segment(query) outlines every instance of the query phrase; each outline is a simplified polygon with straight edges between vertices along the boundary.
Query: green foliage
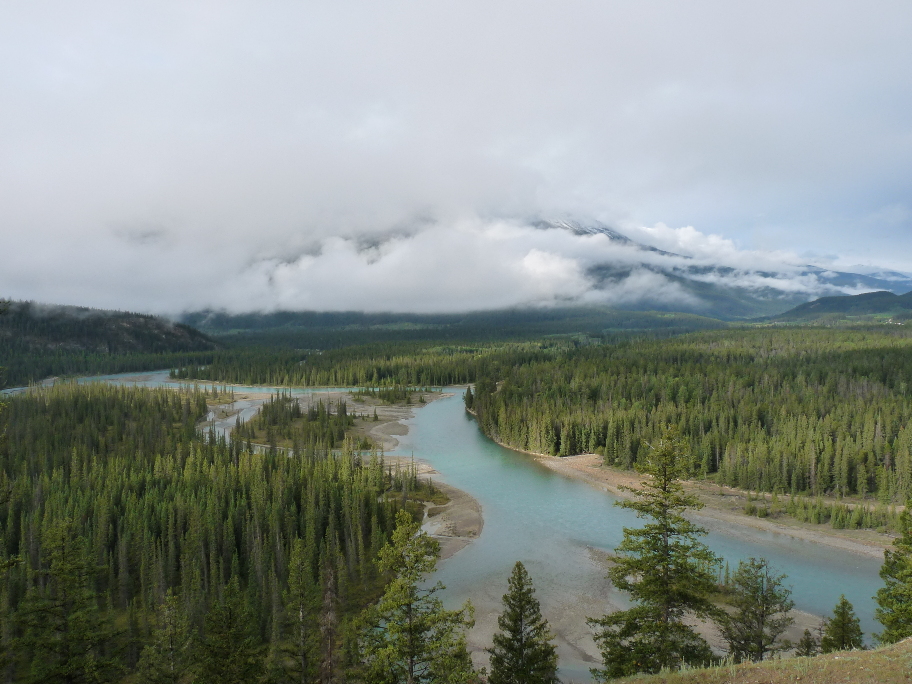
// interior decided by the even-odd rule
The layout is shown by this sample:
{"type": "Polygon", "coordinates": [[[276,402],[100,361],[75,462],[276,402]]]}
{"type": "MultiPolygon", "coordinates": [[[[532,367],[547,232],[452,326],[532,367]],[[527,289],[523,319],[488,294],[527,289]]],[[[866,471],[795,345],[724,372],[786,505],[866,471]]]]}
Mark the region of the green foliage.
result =
{"type": "Polygon", "coordinates": [[[85,539],[79,536],[76,525],[66,519],[57,519],[47,524],[42,537],[46,561],[32,572],[35,583],[27,590],[18,612],[21,635],[19,643],[21,669],[27,682],[71,684],[112,681],[117,673],[116,662],[106,654],[106,648],[113,639],[114,633],[109,618],[99,610],[93,589],[96,574],[85,539]]]}
{"type": "Polygon", "coordinates": [[[856,616],[850,602],[842,595],[834,610],[832,617],[826,621],[823,635],[821,639],[821,649],[823,653],[846,650],[860,649],[864,647],[862,633],[859,620],[856,616]]]}
{"type": "Polygon", "coordinates": [[[174,378],[210,380],[234,383],[298,386],[359,387],[367,394],[376,395],[383,391],[383,399],[404,400],[410,388],[439,386],[472,381],[481,367],[498,366],[502,363],[521,363],[532,358],[547,356],[556,348],[566,347],[569,343],[565,340],[552,342],[443,344],[435,343],[377,343],[316,351],[251,347],[233,348],[215,353],[209,365],[178,368],[171,372],[174,378]]]}
{"type": "Polygon", "coordinates": [[[606,307],[512,309],[452,314],[413,314],[391,313],[278,311],[266,314],[253,313],[236,315],[207,311],[184,315],[183,322],[239,345],[260,345],[326,349],[349,345],[400,343],[412,341],[443,341],[450,343],[466,340],[479,341],[514,340],[566,334],[598,335],[609,330],[615,334],[625,331],[636,334],[678,334],[683,331],[725,327],[721,321],[690,314],[623,311],[612,310],[606,307]]]}
{"type": "Polygon", "coordinates": [[[237,576],[231,578],[223,592],[223,597],[212,605],[206,616],[203,634],[199,650],[199,674],[197,680],[200,684],[246,684],[257,681],[263,673],[263,648],[254,631],[255,624],[253,613],[240,589],[237,576]]]}
{"type": "Polygon", "coordinates": [[[912,311],[912,296],[908,293],[900,295],[887,291],[865,293],[853,296],[837,296],[823,297],[800,305],[784,313],[774,316],[771,320],[792,322],[799,321],[807,322],[823,319],[830,323],[872,316],[878,314],[885,314],[907,319],[912,311]]]}
{"type": "Polygon", "coordinates": [[[795,656],[800,657],[812,657],[818,655],[820,651],[820,641],[813,635],[809,629],[805,629],[801,638],[796,645],[795,656]]]}
{"type": "MultiPolygon", "coordinates": [[[[299,633],[289,612],[304,586],[319,586],[325,565],[331,560],[337,584],[346,588],[335,605],[339,624],[379,596],[383,581],[372,561],[393,530],[395,513],[418,484],[414,472],[387,473],[379,455],[364,460],[350,451],[304,449],[293,457],[271,453],[249,453],[239,443],[197,433],[195,425],[208,412],[204,393],[71,384],[14,396],[0,417],[0,429],[9,435],[0,452],[0,560],[8,568],[2,585],[5,617],[16,616],[6,630],[14,679],[53,680],[52,666],[67,659],[56,633],[92,633],[90,666],[100,673],[110,663],[129,672],[137,665],[148,681],[168,681],[166,640],[184,632],[180,620],[187,619],[193,637],[180,667],[196,661],[207,636],[206,616],[218,616],[233,581],[243,596],[251,638],[284,665],[299,633]],[[83,603],[73,612],[55,604],[58,585],[83,603]],[[80,552],[75,556],[59,541],[65,537],[80,552]],[[48,533],[65,522],[67,535],[48,533]],[[41,617],[53,609],[54,621],[41,617]]],[[[312,626],[319,618],[320,606],[307,601],[303,622],[312,626]]],[[[336,640],[330,649],[337,660],[340,643],[336,640]]]]}
{"type": "MultiPolygon", "coordinates": [[[[414,393],[432,391],[428,388],[423,388],[398,385],[387,387],[362,387],[352,394],[361,400],[370,399],[378,400],[388,404],[397,403],[411,403],[411,398],[414,393]]],[[[419,396],[420,401],[423,401],[423,396],[419,396]]]]}
{"type": "Polygon", "coordinates": [[[912,518],[906,510],[901,515],[901,536],[894,540],[892,548],[886,550],[879,576],[885,581],[885,586],[879,589],[875,597],[879,607],[875,609],[875,617],[886,629],[875,637],[882,643],[890,644],[912,636],[912,518]]]}
{"type": "MultiPolygon", "coordinates": [[[[266,401],[257,415],[245,423],[238,422],[232,435],[235,439],[272,446],[282,445],[297,451],[308,449],[326,450],[342,447],[348,430],[354,425],[354,417],[348,414],[346,402],[341,402],[335,406],[328,405],[321,400],[312,403],[304,410],[298,399],[284,394],[278,394],[266,401]]],[[[368,440],[361,440],[349,445],[356,450],[369,450],[373,444],[368,440]]]]}
{"type": "MultiPolygon", "coordinates": [[[[668,425],[676,426],[688,454],[687,477],[709,477],[720,483],[749,490],[809,495],[872,496],[884,506],[905,501],[912,492],[912,334],[904,328],[855,330],[758,328],[693,334],[666,340],[631,341],[613,345],[558,349],[549,354],[479,366],[473,404],[481,429],[493,439],[518,449],[561,456],[587,452],[602,454],[607,464],[630,469],[642,456],[644,444],[660,437],[668,425]]],[[[831,510],[829,520],[848,527],[889,522],[887,512],[846,518],[849,509],[831,510]]]]}
{"type": "Polygon", "coordinates": [[[438,684],[463,684],[472,678],[473,670],[466,646],[464,630],[473,625],[471,604],[467,604],[458,610],[446,610],[436,594],[445,587],[439,583],[427,588],[421,584],[434,571],[439,553],[439,544],[425,533],[406,511],[400,511],[396,518],[396,527],[390,543],[379,552],[377,561],[380,571],[394,574],[380,601],[365,614],[358,646],[360,663],[359,674],[370,684],[417,684],[423,682],[438,684]]]}
{"type": "Polygon", "coordinates": [[[319,644],[316,615],[318,586],[314,582],[312,570],[316,553],[314,548],[300,538],[293,542],[289,564],[288,587],[284,599],[288,640],[284,653],[287,657],[286,675],[290,681],[305,684],[312,680],[316,667],[316,650],[319,644]]]}
{"type": "Polygon", "coordinates": [[[698,538],[706,533],[683,516],[684,511],[702,508],[700,501],[685,492],[679,480],[686,471],[686,457],[679,442],[671,435],[666,435],[656,443],[638,463],[638,470],[649,478],[641,483],[642,489],[632,490],[634,499],[620,501],[615,504],[634,510],[638,517],[649,520],[644,527],[636,529],[624,528],[624,539],[617,548],[615,562],[609,571],[609,577],[617,588],[629,592],[636,606],[629,610],[616,612],[589,623],[598,628],[595,638],[604,659],[604,669],[592,671],[599,680],[642,672],[655,673],[664,668],[674,669],[682,664],[697,665],[709,662],[713,658],[709,646],[684,620],[693,617],[714,617],[718,612],[708,597],[716,590],[715,571],[718,559],[698,538]]]}
{"type": "Polygon", "coordinates": [[[145,684],[179,684],[186,679],[192,670],[193,664],[192,659],[195,653],[195,636],[190,621],[178,596],[169,590],[164,601],[155,611],[151,626],[151,636],[142,652],[138,666],[139,681],[145,684]]]}
{"type": "Polygon", "coordinates": [[[720,621],[722,635],[729,647],[729,653],[739,662],[748,660],[758,662],[764,659],[766,655],[790,646],[779,643],[779,638],[794,621],[787,613],[794,607],[794,602],[790,599],[791,591],[782,585],[785,576],[775,574],[765,559],[752,558],[740,562],[727,587],[731,594],[730,601],[734,610],[724,615],[720,621]]]}
{"type": "Polygon", "coordinates": [[[534,596],[534,589],[531,579],[522,563],[517,561],[509,579],[509,591],[503,596],[504,612],[497,618],[500,631],[493,636],[493,647],[489,649],[491,669],[488,680],[490,684],[557,684],[557,653],[552,641],[554,637],[547,622],[541,614],[539,602],[534,596]]]}

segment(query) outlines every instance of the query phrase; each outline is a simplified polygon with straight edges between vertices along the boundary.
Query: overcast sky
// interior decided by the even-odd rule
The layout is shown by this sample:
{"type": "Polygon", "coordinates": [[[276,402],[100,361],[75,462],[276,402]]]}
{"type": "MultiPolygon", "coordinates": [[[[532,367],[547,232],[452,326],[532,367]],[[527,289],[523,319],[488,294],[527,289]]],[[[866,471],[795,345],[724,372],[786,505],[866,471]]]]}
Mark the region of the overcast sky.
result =
{"type": "Polygon", "coordinates": [[[748,269],[760,264],[874,265],[912,271],[912,2],[893,2],[648,2],[496,0],[445,2],[119,2],[5,2],[0,9],[0,296],[168,313],[203,307],[444,311],[593,297],[585,267],[617,257],[616,248],[604,241],[526,227],[535,217],[597,219],[655,246],[748,269]]]}

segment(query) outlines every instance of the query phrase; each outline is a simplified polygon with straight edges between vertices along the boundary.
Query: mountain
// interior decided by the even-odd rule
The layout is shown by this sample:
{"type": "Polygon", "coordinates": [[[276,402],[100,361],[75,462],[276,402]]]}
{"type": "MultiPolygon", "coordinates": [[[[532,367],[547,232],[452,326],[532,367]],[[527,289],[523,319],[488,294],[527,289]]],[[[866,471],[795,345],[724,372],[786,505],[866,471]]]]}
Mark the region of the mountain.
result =
{"type": "Polygon", "coordinates": [[[912,276],[895,271],[871,270],[867,273],[839,272],[812,265],[797,266],[783,263],[779,268],[751,269],[712,262],[666,251],[636,241],[609,226],[595,221],[587,222],[537,219],[529,223],[542,230],[565,230],[577,235],[603,235],[619,248],[617,260],[590,263],[586,273],[594,283],[596,292],[603,291],[613,307],[620,309],[686,312],[731,321],[778,315],[817,297],[853,294],[862,291],[888,291],[898,295],[912,290],[912,276]],[[627,287],[634,282],[648,283],[638,288],[627,287]],[[619,300],[615,295],[616,291],[624,294],[619,300]]]}
{"type": "Polygon", "coordinates": [[[54,376],[153,370],[193,363],[208,363],[207,358],[219,345],[201,332],[188,326],[150,315],[67,306],[46,305],[29,302],[1,302],[6,310],[0,317],[0,381],[13,386],[20,386],[54,376]]]}
{"type": "MultiPolygon", "coordinates": [[[[213,349],[218,345],[202,333],[189,326],[149,315],[72,306],[50,305],[19,301],[8,303],[6,314],[0,317],[0,350],[14,346],[24,351],[50,350],[79,351],[94,353],[158,353],[204,351],[213,349]]],[[[0,359],[7,354],[0,352],[0,359]]]]}
{"type": "Polygon", "coordinates": [[[852,296],[839,296],[823,297],[811,302],[804,303],[782,314],[768,318],[776,322],[799,322],[873,319],[878,320],[890,319],[894,322],[912,320],[912,291],[902,295],[887,291],[878,291],[852,296]]]}

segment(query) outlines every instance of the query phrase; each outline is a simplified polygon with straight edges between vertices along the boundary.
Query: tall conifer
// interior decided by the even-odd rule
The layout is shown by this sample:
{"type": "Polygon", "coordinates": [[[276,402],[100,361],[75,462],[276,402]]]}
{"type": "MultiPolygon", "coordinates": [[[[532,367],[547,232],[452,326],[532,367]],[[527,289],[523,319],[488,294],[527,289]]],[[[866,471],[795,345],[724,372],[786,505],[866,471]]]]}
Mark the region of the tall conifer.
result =
{"type": "Polygon", "coordinates": [[[823,653],[829,653],[835,651],[859,649],[864,648],[863,635],[859,621],[854,612],[852,604],[842,595],[834,610],[833,617],[827,620],[821,642],[821,649],[823,653]]]}
{"type": "Polygon", "coordinates": [[[912,518],[906,510],[900,516],[901,536],[893,540],[893,547],[885,552],[884,562],[880,571],[880,576],[885,582],[885,586],[878,590],[875,598],[878,604],[875,614],[876,619],[885,626],[885,630],[876,637],[883,643],[894,643],[912,635],[912,564],[912,518]]]}
{"type": "Polygon", "coordinates": [[[534,595],[534,589],[530,576],[521,562],[516,562],[509,580],[509,590],[503,597],[504,610],[498,619],[499,632],[493,636],[493,648],[489,649],[491,668],[489,684],[557,684],[557,655],[548,623],[541,614],[539,602],[534,595]]]}
{"type": "Polygon", "coordinates": [[[427,588],[422,586],[423,581],[434,571],[439,553],[439,544],[423,531],[406,510],[400,510],[396,517],[396,525],[391,542],[379,552],[378,565],[381,572],[393,573],[393,577],[380,601],[366,613],[358,644],[362,673],[366,681],[379,684],[464,684],[473,677],[473,669],[466,645],[464,630],[473,624],[471,604],[467,604],[459,610],[445,610],[441,600],[435,595],[444,587],[439,583],[427,588]]]}
{"type": "Polygon", "coordinates": [[[788,614],[795,604],[790,598],[791,591],[782,585],[785,576],[775,574],[765,559],[750,558],[746,561],[741,561],[731,578],[729,589],[732,593],[731,601],[735,610],[721,619],[721,634],[728,644],[730,654],[738,661],[762,661],[767,654],[782,649],[779,638],[794,621],[788,614]]]}
{"type": "Polygon", "coordinates": [[[142,652],[138,666],[139,681],[145,684],[179,684],[191,670],[194,639],[194,634],[188,617],[181,603],[180,598],[169,591],[164,602],[156,611],[155,624],[149,641],[142,652]]]}
{"type": "Polygon", "coordinates": [[[665,434],[637,463],[639,471],[648,477],[637,491],[632,489],[633,500],[618,501],[616,505],[634,510],[638,517],[650,520],[643,528],[624,528],[624,539],[616,549],[617,557],[608,575],[617,588],[628,592],[636,606],[588,622],[599,629],[594,636],[604,659],[604,669],[592,669],[594,677],[602,680],[644,672],[655,673],[664,668],[674,669],[683,664],[703,664],[713,659],[709,644],[685,621],[691,617],[703,618],[718,615],[708,597],[716,588],[714,566],[719,560],[698,538],[706,532],[683,517],[685,511],[701,508],[702,504],[696,497],[685,492],[680,480],[687,473],[687,459],[678,441],[670,434],[665,434]]]}

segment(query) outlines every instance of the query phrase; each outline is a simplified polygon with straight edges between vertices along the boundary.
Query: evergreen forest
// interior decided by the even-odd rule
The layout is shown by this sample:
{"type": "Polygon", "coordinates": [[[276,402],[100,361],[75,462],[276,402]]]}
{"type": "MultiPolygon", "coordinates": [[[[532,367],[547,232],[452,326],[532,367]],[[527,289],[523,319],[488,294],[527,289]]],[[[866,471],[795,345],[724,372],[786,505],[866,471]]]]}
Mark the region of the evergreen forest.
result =
{"type": "MultiPolygon", "coordinates": [[[[300,400],[282,391],[269,399],[253,419],[235,426],[232,441],[198,426],[224,398],[214,389],[148,389],[62,382],[8,397],[0,413],[0,676],[8,682],[385,682],[380,672],[401,672],[401,681],[476,681],[463,634],[472,623],[472,606],[446,611],[429,583],[440,549],[419,530],[425,501],[440,495],[409,468],[390,468],[373,443],[350,434],[356,418],[345,401],[300,400]],[[400,633],[401,615],[422,617],[400,633]]],[[[912,336],[902,327],[813,328],[777,326],[701,331],[675,336],[575,333],[523,339],[421,339],[421,335],[364,344],[360,333],[324,349],[264,336],[255,346],[218,338],[211,349],[174,352],[61,351],[63,360],[97,353],[96,369],[122,362],[118,370],[171,367],[172,378],[252,385],[342,387],[368,403],[408,403],[430,387],[466,384],[465,405],[491,439],[520,450],[561,456],[596,452],[608,466],[650,473],[657,446],[674,434],[668,464],[671,479],[700,479],[789,499],[784,509],[793,516],[839,527],[894,527],[904,535],[884,568],[883,641],[912,634],[903,600],[910,517],[897,511],[912,495],[912,336]]],[[[656,613],[682,615],[656,622],[659,645],[674,637],[692,665],[711,661],[708,649],[675,621],[687,612],[721,622],[735,660],[759,660],[784,647],[778,640],[790,602],[787,590],[773,596],[777,616],[754,630],[756,585],[776,589],[784,579],[755,558],[722,580],[718,565],[694,539],[702,532],[650,504],[647,512],[693,546],[674,567],[700,566],[706,584],[687,606],[659,610],[667,596],[644,593],[615,572],[614,583],[644,605],[593,621],[606,660],[597,677],[657,670],[679,657],[645,666],[626,657],[632,645],[655,651],[631,626],[656,613]],[[734,611],[726,619],[714,604],[721,601],[734,611]]],[[[540,681],[555,681],[556,656],[526,573],[519,563],[504,598],[503,632],[493,641],[491,681],[511,681],[507,659],[537,657],[540,681]]],[[[805,634],[801,653],[858,647],[856,619],[849,605],[838,606],[827,635],[805,634]]],[[[640,563],[637,530],[617,551],[640,563]]],[[[680,501],[661,504],[683,510],[697,505],[682,493],[680,501]]]]}
{"type": "Polygon", "coordinates": [[[885,507],[902,504],[912,495],[912,431],[908,428],[912,405],[912,335],[902,327],[863,328],[757,327],[693,333],[670,338],[564,335],[532,341],[447,344],[414,341],[343,347],[322,351],[232,349],[215,352],[211,365],[178,368],[175,377],[227,382],[303,386],[386,388],[475,383],[470,407],[485,434],[505,445],[527,451],[560,456],[598,452],[608,465],[633,469],[644,446],[674,425],[687,445],[689,475],[752,491],[798,494],[791,504],[791,514],[844,527],[877,526],[896,517],[872,511],[821,505],[814,498],[825,494],[860,497],[885,507]]]}
{"type": "Polygon", "coordinates": [[[146,672],[139,681],[167,681],[148,674],[161,664],[163,638],[180,639],[178,671],[170,681],[184,681],[192,669],[201,681],[227,681],[216,656],[220,643],[255,664],[259,678],[268,675],[275,681],[314,676],[321,666],[342,671],[344,653],[341,626],[379,595],[385,581],[372,560],[390,537],[399,509],[416,516],[421,508],[411,500],[420,483],[411,471],[389,471],[378,453],[363,456],[346,449],[300,447],[292,456],[273,450],[248,451],[238,442],[198,432],[195,425],[207,414],[207,393],[90,385],[63,384],[14,396],[4,407],[0,430],[5,436],[0,457],[0,535],[3,679],[12,682],[120,681],[123,676],[146,672]]]}
{"type": "Polygon", "coordinates": [[[903,504],[912,494],[912,337],[905,331],[786,328],[764,328],[694,334],[666,340],[649,340],[575,348],[521,363],[480,368],[470,403],[485,434],[514,448],[553,455],[600,453],[608,465],[633,468],[646,447],[670,427],[676,428],[689,455],[688,474],[748,490],[816,496],[826,494],[866,496],[884,504],[903,504]]]}

